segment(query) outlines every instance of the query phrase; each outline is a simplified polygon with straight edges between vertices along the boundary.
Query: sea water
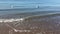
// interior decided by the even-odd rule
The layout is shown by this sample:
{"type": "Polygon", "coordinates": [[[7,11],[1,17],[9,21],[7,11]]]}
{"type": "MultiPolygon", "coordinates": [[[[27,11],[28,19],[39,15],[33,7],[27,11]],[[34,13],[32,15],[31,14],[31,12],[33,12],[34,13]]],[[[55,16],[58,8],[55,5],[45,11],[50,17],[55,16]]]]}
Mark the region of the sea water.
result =
{"type": "Polygon", "coordinates": [[[25,8],[21,9],[4,9],[0,10],[0,16],[3,15],[13,14],[22,15],[26,16],[26,15],[30,16],[33,15],[31,16],[36,15],[41,15],[50,14],[48,13],[52,14],[56,13],[54,14],[59,13],[60,13],[60,11],[57,9],[48,9],[50,10],[46,9],[43,9],[43,10],[40,8],[25,8]]]}

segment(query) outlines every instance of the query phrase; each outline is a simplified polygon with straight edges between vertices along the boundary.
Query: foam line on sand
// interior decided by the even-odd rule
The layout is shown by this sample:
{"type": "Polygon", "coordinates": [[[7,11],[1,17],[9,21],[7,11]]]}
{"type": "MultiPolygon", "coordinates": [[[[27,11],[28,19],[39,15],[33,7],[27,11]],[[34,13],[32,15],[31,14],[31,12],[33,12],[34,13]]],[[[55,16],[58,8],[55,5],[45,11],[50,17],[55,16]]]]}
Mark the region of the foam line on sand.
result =
{"type": "Polygon", "coordinates": [[[5,22],[3,23],[10,22],[19,21],[23,21],[24,19],[25,18],[22,18],[18,19],[0,19],[0,22],[5,22]]]}

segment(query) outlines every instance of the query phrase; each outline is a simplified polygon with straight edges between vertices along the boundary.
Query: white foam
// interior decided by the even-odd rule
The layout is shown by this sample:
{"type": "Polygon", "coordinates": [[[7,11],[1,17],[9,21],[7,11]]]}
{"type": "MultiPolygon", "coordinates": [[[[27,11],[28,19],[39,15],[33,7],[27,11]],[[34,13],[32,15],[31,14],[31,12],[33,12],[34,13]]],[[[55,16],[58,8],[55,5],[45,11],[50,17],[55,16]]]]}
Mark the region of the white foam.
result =
{"type": "Polygon", "coordinates": [[[13,31],[18,32],[31,32],[31,30],[16,30],[16,29],[13,31]]]}
{"type": "Polygon", "coordinates": [[[0,19],[0,22],[5,22],[3,23],[8,22],[20,21],[23,21],[24,19],[25,18],[15,19],[11,18],[13,19],[0,19]]]}

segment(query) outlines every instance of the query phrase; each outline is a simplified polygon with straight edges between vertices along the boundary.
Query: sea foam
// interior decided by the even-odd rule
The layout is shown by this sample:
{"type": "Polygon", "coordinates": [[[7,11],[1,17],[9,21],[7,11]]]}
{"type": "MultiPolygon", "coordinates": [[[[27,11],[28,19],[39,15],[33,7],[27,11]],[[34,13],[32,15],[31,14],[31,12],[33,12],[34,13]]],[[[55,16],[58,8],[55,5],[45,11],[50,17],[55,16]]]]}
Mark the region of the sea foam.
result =
{"type": "Polygon", "coordinates": [[[17,19],[10,18],[12,19],[0,19],[1,24],[3,21],[4,23],[9,22],[19,21],[23,21],[25,19],[23,18],[19,18],[21,19],[15,18],[17,19]]]}

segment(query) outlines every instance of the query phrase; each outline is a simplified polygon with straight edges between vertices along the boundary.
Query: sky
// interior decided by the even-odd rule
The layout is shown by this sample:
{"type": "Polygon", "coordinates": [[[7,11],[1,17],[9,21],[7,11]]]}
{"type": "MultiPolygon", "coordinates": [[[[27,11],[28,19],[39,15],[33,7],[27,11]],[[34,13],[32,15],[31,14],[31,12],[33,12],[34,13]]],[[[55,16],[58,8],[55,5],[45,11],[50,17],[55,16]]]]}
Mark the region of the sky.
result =
{"type": "Polygon", "coordinates": [[[0,0],[0,3],[5,3],[3,2],[8,3],[12,3],[23,4],[30,4],[28,3],[35,4],[46,5],[60,5],[60,0],[0,0]]]}
{"type": "MultiPolygon", "coordinates": [[[[41,6],[60,6],[60,0],[0,0],[0,6],[4,5],[2,6],[6,5],[5,6],[12,6],[10,5],[17,6],[21,6],[30,7],[34,7],[38,5],[41,6]]],[[[7,7],[7,8],[8,8],[9,7],[7,7]]]]}

